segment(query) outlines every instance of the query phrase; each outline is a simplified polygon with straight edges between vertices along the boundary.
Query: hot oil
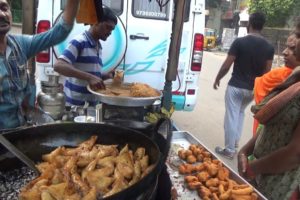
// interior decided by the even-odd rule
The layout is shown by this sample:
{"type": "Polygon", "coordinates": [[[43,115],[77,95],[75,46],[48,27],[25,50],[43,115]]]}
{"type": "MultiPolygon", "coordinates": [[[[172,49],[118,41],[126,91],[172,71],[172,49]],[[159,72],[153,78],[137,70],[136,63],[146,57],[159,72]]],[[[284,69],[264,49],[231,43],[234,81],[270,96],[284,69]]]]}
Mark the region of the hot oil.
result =
{"type": "Polygon", "coordinates": [[[0,199],[11,200],[17,200],[21,188],[25,186],[25,185],[36,177],[33,171],[27,167],[24,167],[20,168],[9,171],[4,172],[0,171],[0,199]]]}

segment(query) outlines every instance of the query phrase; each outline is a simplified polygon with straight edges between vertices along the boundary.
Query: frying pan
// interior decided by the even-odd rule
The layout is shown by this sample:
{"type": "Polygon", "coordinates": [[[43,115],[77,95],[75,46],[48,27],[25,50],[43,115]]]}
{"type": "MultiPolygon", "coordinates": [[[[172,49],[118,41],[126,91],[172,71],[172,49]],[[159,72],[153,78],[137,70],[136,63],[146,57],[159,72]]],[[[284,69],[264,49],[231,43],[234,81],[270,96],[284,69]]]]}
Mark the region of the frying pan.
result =
{"type": "MultiPolygon", "coordinates": [[[[135,150],[139,147],[144,147],[150,159],[150,163],[155,165],[154,169],[147,175],[137,183],[120,192],[104,199],[115,199],[122,200],[133,199],[140,195],[143,192],[147,190],[156,179],[164,162],[163,161],[162,155],[157,145],[152,139],[137,131],[119,126],[107,124],[91,123],[67,123],[63,124],[51,124],[34,127],[26,128],[7,133],[3,135],[20,150],[36,163],[40,162],[42,155],[50,152],[54,149],[60,146],[75,146],[88,139],[93,135],[97,135],[98,139],[97,143],[106,144],[118,144],[121,148],[126,144],[128,144],[130,149],[135,150]]],[[[13,156],[4,148],[0,148],[0,171],[12,170],[21,167],[22,163],[13,156]]]]}

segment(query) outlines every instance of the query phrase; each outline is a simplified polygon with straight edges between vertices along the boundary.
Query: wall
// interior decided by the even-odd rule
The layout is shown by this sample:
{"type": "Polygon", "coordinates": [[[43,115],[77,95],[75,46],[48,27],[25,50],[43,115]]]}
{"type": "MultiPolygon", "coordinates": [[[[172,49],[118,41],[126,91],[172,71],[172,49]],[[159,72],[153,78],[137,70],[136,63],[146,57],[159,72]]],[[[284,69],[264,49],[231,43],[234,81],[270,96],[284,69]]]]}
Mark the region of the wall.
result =
{"type": "Polygon", "coordinates": [[[285,49],[286,44],[286,40],[290,33],[291,33],[292,29],[275,28],[271,28],[265,27],[262,32],[263,36],[267,38],[267,40],[271,42],[275,49],[275,54],[277,54],[281,55],[283,50],[285,49]]]}

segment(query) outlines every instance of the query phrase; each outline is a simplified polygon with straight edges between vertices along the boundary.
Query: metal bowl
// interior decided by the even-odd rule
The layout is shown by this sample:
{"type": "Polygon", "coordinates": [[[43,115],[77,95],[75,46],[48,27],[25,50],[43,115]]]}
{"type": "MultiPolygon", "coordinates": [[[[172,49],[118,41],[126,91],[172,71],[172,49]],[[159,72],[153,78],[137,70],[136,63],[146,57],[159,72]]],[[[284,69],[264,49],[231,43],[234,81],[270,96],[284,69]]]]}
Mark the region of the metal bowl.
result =
{"type": "MultiPolygon", "coordinates": [[[[102,103],[106,103],[106,104],[118,106],[133,107],[139,107],[152,105],[156,100],[161,99],[162,95],[162,92],[157,90],[157,91],[160,95],[159,96],[151,97],[132,97],[114,96],[108,95],[101,93],[95,91],[91,89],[89,85],[88,84],[87,88],[91,93],[97,95],[102,103]]],[[[122,83],[122,85],[128,85],[129,87],[130,83],[122,83]]]]}

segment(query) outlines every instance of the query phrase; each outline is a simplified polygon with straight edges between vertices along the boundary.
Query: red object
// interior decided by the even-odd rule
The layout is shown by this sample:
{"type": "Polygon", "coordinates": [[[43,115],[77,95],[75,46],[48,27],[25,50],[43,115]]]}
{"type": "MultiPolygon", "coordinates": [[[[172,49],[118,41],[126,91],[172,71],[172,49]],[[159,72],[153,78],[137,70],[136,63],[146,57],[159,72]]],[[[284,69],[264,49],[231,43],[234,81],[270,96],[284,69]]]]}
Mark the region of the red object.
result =
{"type": "Polygon", "coordinates": [[[187,92],[188,95],[195,95],[195,90],[193,89],[189,89],[187,92]]]}
{"type": "Polygon", "coordinates": [[[194,71],[201,71],[202,64],[203,50],[204,38],[203,34],[197,33],[196,35],[195,33],[194,40],[193,52],[192,59],[191,70],[194,71]]]}
{"type": "MultiPolygon", "coordinates": [[[[48,49],[46,50],[45,50],[37,54],[36,59],[37,62],[44,63],[48,63],[50,60],[50,50],[48,49]]],[[[51,25],[50,22],[51,21],[46,20],[42,20],[38,22],[37,31],[37,33],[40,33],[45,32],[49,30],[51,25]]]]}
{"type": "Polygon", "coordinates": [[[256,175],[250,166],[248,162],[246,170],[246,174],[247,178],[251,180],[255,179],[256,175]]]}

